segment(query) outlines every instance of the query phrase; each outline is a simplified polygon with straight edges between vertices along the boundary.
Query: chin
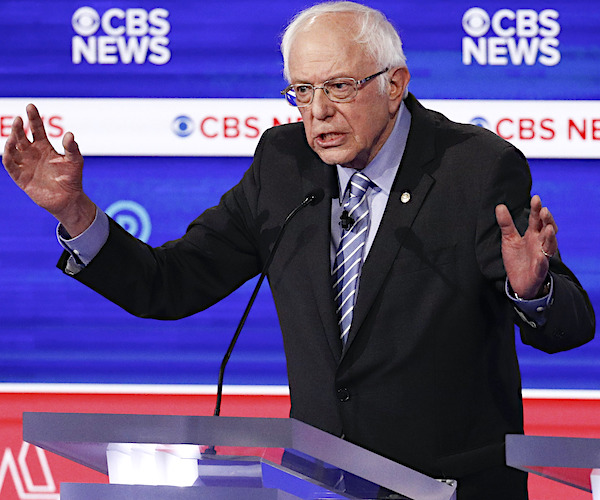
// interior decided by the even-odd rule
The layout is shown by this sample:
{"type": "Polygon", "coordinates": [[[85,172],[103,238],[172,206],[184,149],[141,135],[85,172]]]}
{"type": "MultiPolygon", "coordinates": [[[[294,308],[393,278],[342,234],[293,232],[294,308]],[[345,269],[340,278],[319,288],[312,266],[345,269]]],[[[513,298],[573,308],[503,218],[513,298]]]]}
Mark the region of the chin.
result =
{"type": "Polygon", "coordinates": [[[316,152],[323,162],[330,165],[337,165],[335,164],[345,165],[351,163],[356,157],[347,153],[349,152],[340,151],[324,150],[317,150],[316,152]]]}

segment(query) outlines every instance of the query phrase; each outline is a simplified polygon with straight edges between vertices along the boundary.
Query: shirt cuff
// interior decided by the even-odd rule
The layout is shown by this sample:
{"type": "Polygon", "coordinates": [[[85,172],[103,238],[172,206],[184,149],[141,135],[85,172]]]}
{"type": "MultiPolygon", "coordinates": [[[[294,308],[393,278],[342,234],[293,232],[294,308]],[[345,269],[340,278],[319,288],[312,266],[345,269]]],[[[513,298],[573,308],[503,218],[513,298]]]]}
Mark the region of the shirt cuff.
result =
{"type": "Polygon", "coordinates": [[[93,222],[85,231],[73,239],[61,224],[58,225],[56,230],[57,238],[62,247],[70,254],[65,270],[69,274],[75,274],[80,271],[92,261],[106,242],[109,234],[109,223],[107,215],[96,207],[96,214],[93,222]]]}
{"type": "Polygon", "coordinates": [[[546,318],[547,309],[553,304],[554,298],[554,283],[552,275],[549,273],[549,289],[548,294],[543,297],[529,300],[520,298],[513,292],[507,278],[505,282],[505,291],[507,296],[513,303],[516,312],[527,324],[533,328],[541,327],[546,323],[547,317],[546,318]]]}

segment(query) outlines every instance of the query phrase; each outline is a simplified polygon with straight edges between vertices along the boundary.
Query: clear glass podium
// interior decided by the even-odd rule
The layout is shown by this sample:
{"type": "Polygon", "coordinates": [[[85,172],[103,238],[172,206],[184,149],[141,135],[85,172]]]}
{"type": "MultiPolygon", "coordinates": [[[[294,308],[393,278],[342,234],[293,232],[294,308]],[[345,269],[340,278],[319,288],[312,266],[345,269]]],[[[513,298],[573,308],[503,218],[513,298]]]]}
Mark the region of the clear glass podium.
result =
{"type": "Polygon", "coordinates": [[[600,500],[600,439],[584,438],[551,437],[519,435],[506,435],[506,461],[507,465],[548,478],[585,491],[592,492],[594,500],[600,500]]]}
{"type": "Polygon", "coordinates": [[[23,413],[23,435],[25,441],[108,475],[110,484],[62,483],[60,500],[212,499],[377,499],[456,500],[456,483],[436,480],[294,419],[226,417],[57,413],[23,413]]]}

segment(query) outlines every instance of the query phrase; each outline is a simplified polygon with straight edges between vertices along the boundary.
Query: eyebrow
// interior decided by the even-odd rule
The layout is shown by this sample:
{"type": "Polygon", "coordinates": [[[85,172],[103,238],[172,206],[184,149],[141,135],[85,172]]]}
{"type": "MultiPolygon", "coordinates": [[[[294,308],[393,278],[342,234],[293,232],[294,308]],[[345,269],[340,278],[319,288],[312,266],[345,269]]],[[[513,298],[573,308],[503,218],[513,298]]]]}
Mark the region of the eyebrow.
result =
{"type": "MultiPolygon", "coordinates": [[[[349,77],[347,72],[343,72],[339,73],[334,73],[333,75],[329,76],[324,80],[321,81],[323,82],[318,82],[316,83],[321,83],[335,79],[340,78],[355,78],[353,77],[349,77]]],[[[296,85],[297,84],[307,84],[314,85],[316,84],[307,80],[292,80],[292,84],[296,85]]]]}

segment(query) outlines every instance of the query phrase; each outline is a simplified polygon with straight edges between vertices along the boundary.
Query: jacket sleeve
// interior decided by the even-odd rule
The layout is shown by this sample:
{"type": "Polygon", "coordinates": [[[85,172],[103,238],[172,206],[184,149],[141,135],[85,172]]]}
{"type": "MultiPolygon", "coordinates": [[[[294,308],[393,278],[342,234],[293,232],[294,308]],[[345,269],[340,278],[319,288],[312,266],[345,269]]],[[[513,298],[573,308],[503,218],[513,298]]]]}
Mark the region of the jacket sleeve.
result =
{"type": "MultiPolygon", "coordinates": [[[[111,219],[108,240],[93,260],[83,269],[73,277],[134,315],[159,319],[175,319],[187,316],[207,308],[232,292],[249,279],[259,273],[261,268],[256,211],[260,183],[258,173],[261,156],[266,141],[264,135],[257,148],[254,161],[238,185],[223,195],[218,205],[208,209],[190,224],[184,236],[154,249],[132,236],[111,219]]],[[[57,267],[65,271],[68,253],[63,253],[57,267]]]]}
{"type": "MultiPolygon", "coordinates": [[[[480,217],[478,225],[478,253],[481,269],[488,278],[493,280],[499,293],[503,293],[506,274],[502,263],[500,231],[495,219],[495,206],[500,203],[507,204],[519,233],[524,234],[528,224],[531,182],[529,167],[522,153],[508,143],[483,181],[480,217]]],[[[553,299],[546,311],[546,322],[542,327],[526,321],[515,312],[514,321],[519,326],[522,340],[524,343],[546,352],[551,353],[575,348],[591,340],[595,332],[595,316],[589,297],[575,276],[563,262],[558,252],[550,261],[550,272],[554,281],[553,299]]]]}

